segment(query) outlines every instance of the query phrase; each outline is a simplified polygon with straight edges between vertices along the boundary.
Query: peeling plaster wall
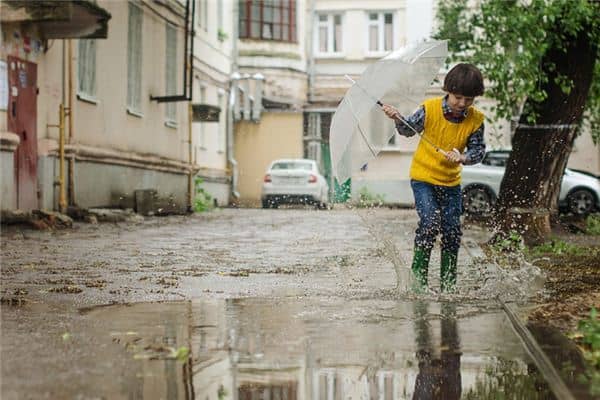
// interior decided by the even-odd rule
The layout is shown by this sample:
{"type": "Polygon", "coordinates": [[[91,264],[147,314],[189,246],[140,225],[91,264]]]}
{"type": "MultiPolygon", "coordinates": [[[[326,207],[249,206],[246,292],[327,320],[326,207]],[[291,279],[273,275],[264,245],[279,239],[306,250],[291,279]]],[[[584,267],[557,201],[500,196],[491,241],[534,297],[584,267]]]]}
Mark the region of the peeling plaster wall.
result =
{"type": "Polygon", "coordinates": [[[302,158],[303,152],[302,129],[302,113],[280,112],[266,112],[262,114],[261,122],[257,124],[252,122],[240,122],[236,125],[235,134],[235,152],[240,171],[239,180],[240,203],[244,205],[259,205],[263,179],[266,169],[272,160],[283,158],[302,158]]]}

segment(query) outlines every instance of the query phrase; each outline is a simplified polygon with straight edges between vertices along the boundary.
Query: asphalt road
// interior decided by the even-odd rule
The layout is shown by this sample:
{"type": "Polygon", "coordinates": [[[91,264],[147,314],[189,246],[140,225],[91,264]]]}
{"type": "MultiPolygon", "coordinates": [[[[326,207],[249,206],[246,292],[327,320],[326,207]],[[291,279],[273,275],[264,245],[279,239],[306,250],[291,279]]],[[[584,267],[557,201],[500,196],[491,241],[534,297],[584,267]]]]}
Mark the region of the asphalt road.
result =
{"type": "MultiPolygon", "coordinates": [[[[415,296],[400,290],[406,283],[417,216],[413,209],[336,209],[323,211],[297,208],[273,210],[225,209],[199,215],[148,218],[137,224],[76,224],[72,230],[45,232],[9,227],[2,231],[2,350],[2,398],[195,398],[204,375],[194,372],[205,361],[195,349],[194,326],[218,326],[227,331],[232,323],[225,321],[230,304],[242,304],[250,311],[233,318],[261,337],[273,330],[274,315],[287,315],[288,319],[319,321],[318,327],[333,320],[384,323],[387,319],[415,320],[415,296]],[[153,359],[163,360],[160,369],[166,391],[153,392],[147,383],[137,384],[141,376],[156,376],[156,364],[138,364],[153,359]],[[211,324],[191,324],[195,314],[185,308],[206,310],[213,317],[211,324]],[[176,365],[174,349],[192,348],[187,368],[176,365]],[[156,336],[155,327],[173,326],[171,333],[156,336]],[[255,326],[263,317],[269,321],[262,330],[255,326]],[[254,315],[250,322],[242,315],[254,315]],[[160,315],[171,323],[161,323],[160,315]]],[[[529,283],[522,281],[519,290],[505,285],[522,278],[517,274],[508,279],[493,274],[494,269],[480,263],[480,246],[490,235],[483,228],[465,226],[459,265],[459,293],[452,297],[441,296],[436,292],[439,257],[437,249],[433,254],[430,275],[433,291],[418,300],[433,304],[435,318],[442,318],[438,300],[462,303],[451,318],[463,318],[465,329],[484,338],[501,326],[508,326],[492,301],[494,290],[519,297],[520,288],[526,298],[529,283]],[[469,326],[479,326],[469,318],[490,317],[482,332],[469,326]]],[[[504,349],[483,339],[483,350],[474,345],[475,354],[509,354],[515,358],[524,357],[507,330],[504,349]]],[[[327,343],[332,337],[319,334],[310,342],[327,343]]],[[[207,359],[211,361],[222,347],[222,337],[207,359]]],[[[271,349],[278,342],[268,335],[271,349]]],[[[218,399],[226,398],[217,385],[218,399]]],[[[284,327],[294,326],[294,321],[286,320],[284,327]]],[[[342,353],[354,350],[351,343],[347,349],[341,348],[342,353]]],[[[299,337],[304,340],[312,335],[306,332],[299,337]]],[[[339,325],[332,332],[346,332],[339,325]]],[[[247,337],[245,346],[255,347],[247,337]]],[[[379,336],[398,333],[380,332],[379,336]]],[[[409,346],[413,359],[415,349],[409,346]]]]}

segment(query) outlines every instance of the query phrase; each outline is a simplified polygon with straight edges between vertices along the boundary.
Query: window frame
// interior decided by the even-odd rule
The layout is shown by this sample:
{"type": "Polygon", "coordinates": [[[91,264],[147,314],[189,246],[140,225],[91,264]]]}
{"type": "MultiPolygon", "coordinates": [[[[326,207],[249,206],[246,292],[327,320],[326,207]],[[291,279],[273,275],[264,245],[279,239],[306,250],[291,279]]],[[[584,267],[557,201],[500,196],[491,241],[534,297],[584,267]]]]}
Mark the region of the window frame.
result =
{"type": "Polygon", "coordinates": [[[315,16],[314,26],[316,26],[313,44],[314,53],[316,57],[320,57],[322,58],[343,56],[344,52],[344,13],[340,12],[336,12],[318,11],[315,16]],[[339,51],[335,51],[334,47],[335,29],[336,26],[335,19],[338,15],[340,18],[341,40],[339,51]],[[326,27],[327,31],[327,45],[328,49],[325,53],[320,50],[320,27],[326,27]],[[320,21],[320,16],[327,16],[327,22],[320,21]]]}
{"type": "Polygon", "coordinates": [[[142,90],[143,36],[143,9],[138,5],[133,2],[128,2],[128,26],[127,49],[127,99],[126,104],[128,113],[135,116],[142,117],[142,90]],[[140,20],[136,32],[133,32],[131,26],[133,9],[139,16],[140,20]],[[132,46],[137,44],[139,50],[139,55],[132,54],[132,46]],[[137,43],[132,42],[137,40],[137,43]]]}
{"type": "MultiPolygon", "coordinates": [[[[165,95],[177,95],[177,44],[177,28],[168,22],[165,22],[165,95]]],[[[172,128],[177,128],[177,102],[165,102],[165,125],[172,128]]]]}
{"type": "Polygon", "coordinates": [[[379,57],[392,51],[396,45],[396,16],[394,10],[368,10],[365,12],[366,24],[365,47],[367,56],[372,57],[379,57]],[[391,44],[389,49],[385,48],[385,14],[390,14],[392,18],[392,25],[391,44]],[[378,30],[377,45],[377,50],[370,50],[370,30],[371,26],[377,26],[378,30]],[[370,14],[377,14],[378,18],[376,22],[370,19],[370,14]]]}
{"type": "Polygon", "coordinates": [[[208,8],[209,2],[206,0],[199,0],[197,4],[197,9],[196,13],[197,21],[197,26],[203,30],[204,32],[208,32],[208,8]]]}
{"type": "MultiPolygon", "coordinates": [[[[198,146],[201,151],[205,151],[208,150],[207,139],[206,135],[207,135],[205,124],[206,123],[198,120],[199,128],[199,146],[198,146]]],[[[199,81],[199,104],[207,104],[207,96],[208,88],[205,82],[199,81]]]]}
{"type": "Polygon", "coordinates": [[[297,0],[279,0],[278,5],[274,2],[266,5],[264,0],[239,0],[238,33],[238,38],[243,39],[264,40],[268,41],[290,43],[298,43],[297,32],[298,25],[297,22],[297,0]],[[273,21],[265,21],[265,8],[272,8],[273,16],[273,21]],[[273,29],[271,33],[271,37],[266,37],[265,33],[265,23],[273,25],[273,29]],[[259,7],[259,15],[258,20],[252,18],[252,14],[253,6],[259,7]],[[259,31],[258,35],[254,35],[252,31],[252,22],[259,24],[259,31]],[[277,24],[280,28],[280,33],[279,37],[275,37],[275,27],[277,24]],[[275,9],[279,9],[279,22],[275,22],[275,9]],[[287,22],[285,18],[284,10],[287,10],[287,22]],[[287,30],[287,39],[283,36],[287,30]],[[246,26],[241,26],[243,22],[246,26]]]}
{"type": "Polygon", "coordinates": [[[96,39],[80,39],[78,45],[78,60],[77,81],[77,98],[84,101],[96,104],[98,103],[97,96],[97,43],[96,39]],[[92,74],[88,73],[88,68],[92,68],[92,74]],[[91,45],[84,50],[84,45],[89,44],[91,45]]]}
{"type": "Polygon", "coordinates": [[[227,98],[225,90],[219,88],[217,91],[217,99],[218,105],[221,109],[219,117],[218,128],[219,134],[217,150],[218,153],[224,153],[226,146],[226,113],[222,111],[225,110],[227,105],[226,104],[227,98]]]}

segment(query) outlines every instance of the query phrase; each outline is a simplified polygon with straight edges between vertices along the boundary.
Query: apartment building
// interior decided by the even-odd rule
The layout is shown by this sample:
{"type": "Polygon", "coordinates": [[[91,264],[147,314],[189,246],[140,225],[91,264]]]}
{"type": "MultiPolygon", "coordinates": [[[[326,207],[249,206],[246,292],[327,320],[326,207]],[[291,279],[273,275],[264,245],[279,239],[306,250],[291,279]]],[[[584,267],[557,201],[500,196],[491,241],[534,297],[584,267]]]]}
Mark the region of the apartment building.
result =
{"type": "Polygon", "coordinates": [[[57,208],[56,186],[59,176],[57,172],[59,104],[66,97],[67,80],[62,77],[66,75],[66,62],[62,62],[69,52],[71,39],[83,38],[96,39],[100,42],[108,36],[108,25],[111,15],[107,10],[96,4],[84,1],[76,3],[66,2],[51,5],[32,1],[0,2],[0,117],[1,209],[29,209],[40,208],[47,205],[50,209],[57,208]]]}
{"type": "MultiPolygon", "coordinates": [[[[32,94],[36,108],[23,117],[33,130],[21,135],[21,143],[16,144],[16,149],[33,149],[25,157],[26,162],[5,169],[3,151],[3,171],[16,171],[17,182],[11,182],[8,172],[3,174],[4,193],[19,193],[16,200],[3,198],[2,208],[44,209],[65,209],[67,205],[83,207],[118,207],[139,208],[139,200],[150,198],[153,205],[147,212],[184,211],[191,204],[189,180],[194,167],[189,157],[189,94],[185,83],[187,56],[185,47],[190,18],[191,1],[164,0],[160,1],[100,1],[61,2],[61,7],[77,7],[105,17],[104,30],[82,29],[79,36],[48,36],[42,31],[36,39],[26,39],[29,34],[26,27],[40,25],[35,22],[24,21],[17,27],[5,23],[3,14],[3,58],[12,70],[12,57],[24,61],[23,48],[34,47],[26,56],[37,59],[37,82],[27,81],[37,91],[32,94]],[[66,37],[81,40],[59,40],[66,37]],[[30,181],[21,179],[26,174],[30,181]]],[[[10,2],[19,6],[39,11],[39,2],[10,2]]],[[[11,81],[9,103],[23,92],[11,81]]],[[[0,114],[3,125],[7,115],[6,108],[0,114]]],[[[10,125],[2,130],[16,132],[10,125]]],[[[82,17],[79,23],[85,26],[87,19],[82,17]]],[[[12,108],[8,113],[9,121],[13,112],[12,108]]]]}
{"type": "MultiPolygon", "coordinates": [[[[304,156],[320,161],[321,167],[330,183],[332,197],[337,201],[358,200],[360,191],[366,190],[373,195],[381,195],[387,204],[412,205],[414,201],[408,174],[412,157],[418,142],[417,138],[406,138],[396,135],[374,160],[355,173],[350,181],[341,187],[332,177],[329,156],[329,129],[332,115],[346,91],[353,84],[345,76],[356,79],[369,65],[390,52],[408,44],[428,38],[435,28],[435,1],[403,0],[399,1],[385,0],[362,1],[358,0],[313,0],[309,5],[311,45],[307,47],[309,87],[308,98],[304,116],[304,156]]],[[[494,105],[494,100],[483,97],[476,100],[476,106],[487,112],[486,127],[486,141],[489,149],[511,148],[512,121],[495,121],[490,111],[494,105]]],[[[577,139],[569,163],[569,167],[583,169],[596,174],[600,174],[600,147],[592,143],[590,132],[585,130],[577,139]]],[[[445,72],[441,70],[437,80],[428,90],[424,97],[431,97],[443,95],[441,88],[445,72]]],[[[389,131],[390,137],[395,131],[393,123],[382,116],[380,129],[389,131]]]]}
{"type": "Polygon", "coordinates": [[[209,193],[218,205],[229,205],[232,180],[229,168],[231,151],[227,147],[231,139],[228,139],[228,129],[229,97],[231,93],[231,76],[235,67],[234,41],[237,21],[233,14],[238,5],[232,0],[197,0],[195,6],[195,23],[193,97],[194,108],[203,115],[210,116],[201,121],[194,121],[192,125],[193,134],[192,141],[192,160],[197,171],[196,176],[203,182],[199,185],[209,193]]]}
{"type": "Polygon", "coordinates": [[[258,205],[265,170],[272,159],[303,157],[303,108],[306,102],[308,89],[306,44],[307,40],[307,0],[280,0],[276,1],[242,0],[237,3],[237,18],[238,24],[236,49],[239,78],[237,85],[239,96],[239,107],[235,111],[234,153],[239,173],[239,184],[233,188],[239,193],[238,204],[258,205]]]}

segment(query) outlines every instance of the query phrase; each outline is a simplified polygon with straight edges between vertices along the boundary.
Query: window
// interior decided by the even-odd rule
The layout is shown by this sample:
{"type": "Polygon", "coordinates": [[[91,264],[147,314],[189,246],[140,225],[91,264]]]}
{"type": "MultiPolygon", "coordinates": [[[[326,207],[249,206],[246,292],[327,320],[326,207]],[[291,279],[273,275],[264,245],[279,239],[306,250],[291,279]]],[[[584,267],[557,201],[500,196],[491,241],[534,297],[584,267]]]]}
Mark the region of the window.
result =
{"type": "Polygon", "coordinates": [[[78,49],[78,95],[84,98],[94,99],[96,94],[96,41],[92,39],[84,39],[79,40],[78,49]]]}
{"type": "Polygon", "coordinates": [[[391,51],[394,45],[393,40],[393,14],[388,12],[382,12],[378,13],[368,13],[368,52],[376,52],[391,51]]]}
{"type": "MultiPolygon", "coordinates": [[[[177,31],[175,27],[170,24],[166,24],[166,47],[165,51],[166,61],[166,74],[165,79],[166,95],[176,95],[177,88],[176,87],[176,81],[177,75],[176,71],[177,63],[177,31]]],[[[176,102],[166,102],[166,119],[168,125],[176,125],[176,102]]]]}
{"type": "Polygon", "coordinates": [[[224,40],[222,35],[224,35],[223,25],[224,15],[224,9],[223,0],[217,0],[217,39],[221,41],[224,40]]]}
{"type": "Polygon", "coordinates": [[[327,368],[328,369],[321,369],[314,373],[313,386],[313,394],[312,398],[316,400],[335,400],[341,397],[339,391],[339,385],[340,383],[337,374],[335,370],[327,368]]]}
{"type": "MultiPolygon", "coordinates": [[[[206,150],[204,149],[208,148],[206,146],[206,137],[205,127],[203,122],[199,122],[199,141],[200,149],[206,150]]],[[[200,96],[199,100],[200,104],[206,104],[206,87],[202,86],[200,88],[200,96]]]]}
{"type": "Polygon", "coordinates": [[[377,380],[378,398],[381,400],[393,400],[395,396],[394,395],[395,377],[392,371],[380,371],[376,374],[377,380]]]}
{"type": "Polygon", "coordinates": [[[218,106],[220,107],[221,111],[219,115],[219,127],[218,152],[225,152],[226,124],[226,101],[225,92],[223,89],[219,89],[218,100],[218,106]]]}
{"type": "Polygon", "coordinates": [[[330,53],[340,53],[342,50],[342,16],[338,14],[318,14],[317,31],[317,53],[325,54],[330,53]]]}
{"type": "Polygon", "coordinates": [[[300,162],[290,161],[288,162],[278,162],[272,165],[271,169],[274,170],[287,170],[291,169],[300,170],[312,171],[314,168],[314,164],[309,162],[300,162]]]}
{"type": "Polygon", "coordinates": [[[197,8],[198,26],[202,28],[204,31],[208,31],[208,4],[207,0],[200,0],[197,4],[197,8]]]}
{"type": "Polygon", "coordinates": [[[242,38],[296,42],[296,0],[242,0],[239,4],[239,37],[242,38]]]}
{"type": "Polygon", "coordinates": [[[132,113],[137,114],[141,112],[141,93],[142,71],[142,11],[135,3],[129,2],[128,35],[127,60],[128,64],[127,79],[128,84],[127,91],[127,104],[128,110],[132,113]]]}

